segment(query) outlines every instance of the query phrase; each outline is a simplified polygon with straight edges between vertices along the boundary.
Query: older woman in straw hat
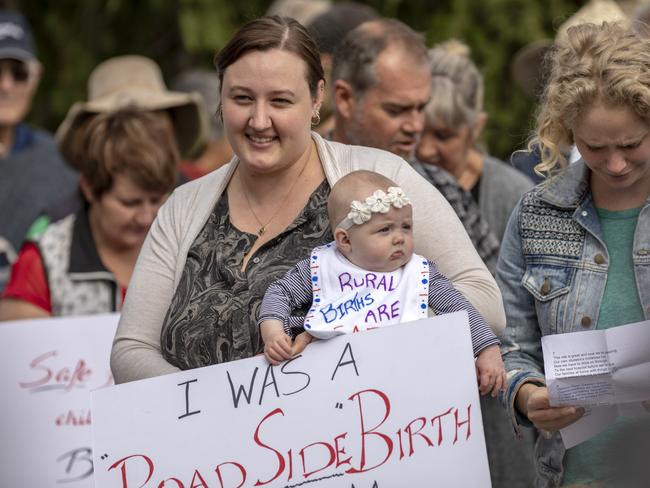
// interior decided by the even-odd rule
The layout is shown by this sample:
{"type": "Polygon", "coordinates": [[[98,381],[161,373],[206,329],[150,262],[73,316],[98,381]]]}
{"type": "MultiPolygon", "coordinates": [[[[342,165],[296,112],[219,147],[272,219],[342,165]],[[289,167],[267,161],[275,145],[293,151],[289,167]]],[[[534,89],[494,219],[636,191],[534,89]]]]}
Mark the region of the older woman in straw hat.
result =
{"type": "Polygon", "coordinates": [[[235,155],[231,162],[213,173],[178,188],[161,209],[141,250],[113,346],[111,365],[117,383],[250,357],[262,351],[262,342],[255,320],[266,288],[306,255],[312,248],[333,240],[325,206],[330,188],[341,176],[359,168],[379,172],[397,182],[414,202],[415,251],[439,263],[440,269],[497,330],[503,325],[501,298],[495,283],[473,248],[458,218],[440,194],[399,157],[380,150],[326,142],[310,128],[318,123],[324,88],[324,75],[317,46],[303,26],[293,19],[274,16],[257,19],[245,24],[219,53],[216,60],[220,83],[224,128],[235,155]]]}
{"type": "Polygon", "coordinates": [[[97,66],[90,75],[88,82],[88,101],[74,103],[56,133],[61,148],[65,153],[75,134],[75,129],[81,125],[89,118],[96,114],[113,112],[123,107],[133,107],[139,111],[164,112],[168,114],[173,125],[175,137],[182,157],[192,156],[201,150],[207,137],[208,123],[207,114],[200,94],[195,92],[186,93],[167,90],[158,65],[151,59],[136,55],[126,55],[108,59],[97,66]]]}
{"type": "Polygon", "coordinates": [[[141,246],[158,209],[175,184],[180,149],[186,154],[198,146],[203,135],[204,119],[196,94],[173,93],[166,90],[156,64],[149,59],[137,56],[126,56],[107,60],[94,70],[89,79],[89,101],[74,104],[56,135],[67,162],[80,172],[80,192],[84,202],[78,210],[50,224],[39,237],[25,244],[12,271],[10,281],[0,302],[0,320],[36,317],[98,313],[119,310],[141,246]]]}

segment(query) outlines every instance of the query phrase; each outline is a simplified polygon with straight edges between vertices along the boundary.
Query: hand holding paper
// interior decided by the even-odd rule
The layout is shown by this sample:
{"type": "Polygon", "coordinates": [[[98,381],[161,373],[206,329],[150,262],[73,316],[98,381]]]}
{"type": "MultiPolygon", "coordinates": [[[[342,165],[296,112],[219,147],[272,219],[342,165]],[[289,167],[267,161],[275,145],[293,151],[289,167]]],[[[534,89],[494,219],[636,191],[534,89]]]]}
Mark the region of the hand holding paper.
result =
{"type": "Polygon", "coordinates": [[[601,330],[544,336],[542,342],[549,397],[551,405],[572,405],[593,406],[612,405],[643,401],[650,398],[650,321],[601,330]]]}
{"type": "Polygon", "coordinates": [[[549,401],[547,388],[539,386],[529,383],[522,386],[518,394],[519,400],[519,404],[524,407],[519,409],[528,416],[529,420],[539,429],[548,432],[554,432],[570,425],[578,420],[584,413],[584,409],[567,406],[558,407],[550,405],[549,401]]]}
{"type": "Polygon", "coordinates": [[[561,430],[565,446],[569,448],[599,433],[625,411],[626,415],[637,415],[643,413],[642,403],[650,398],[650,320],[608,329],[546,336],[542,339],[549,403],[554,406],[569,405],[586,407],[586,416],[578,422],[561,430]]]}

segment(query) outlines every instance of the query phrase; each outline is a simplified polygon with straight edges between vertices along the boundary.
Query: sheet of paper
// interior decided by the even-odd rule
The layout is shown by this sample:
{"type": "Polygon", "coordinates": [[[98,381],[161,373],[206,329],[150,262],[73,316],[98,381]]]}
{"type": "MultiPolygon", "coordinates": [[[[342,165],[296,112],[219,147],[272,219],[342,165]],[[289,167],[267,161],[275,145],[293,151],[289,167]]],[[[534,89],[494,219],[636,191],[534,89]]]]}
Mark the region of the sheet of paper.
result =
{"type": "Polygon", "coordinates": [[[596,435],[615,422],[618,416],[630,416],[647,415],[647,411],[641,402],[650,399],[650,320],[609,329],[545,336],[542,340],[547,386],[551,405],[583,406],[587,412],[580,420],[560,431],[566,448],[570,448],[596,435]]]}
{"type": "Polygon", "coordinates": [[[650,399],[650,320],[603,330],[551,335],[542,338],[545,368],[550,404],[556,406],[562,405],[587,406],[593,407],[638,402],[650,399]]]}
{"type": "Polygon", "coordinates": [[[560,430],[564,445],[567,449],[575,446],[595,436],[604,430],[610,425],[614,423],[618,417],[622,416],[627,417],[638,417],[650,414],[640,401],[635,403],[623,404],[614,406],[586,407],[584,416],[572,425],[560,430]]]}
{"type": "Polygon", "coordinates": [[[650,399],[650,321],[646,321],[606,330],[608,334],[608,346],[615,352],[612,376],[618,403],[631,403],[650,399]]]}
{"type": "Polygon", "coordinates": [[[618,415],[618,410],[616,406],[602,406],[600,407],[586,407],[584,416],[572,425],[560,430],[564,445],[568,449],[577,445],[602,432],[607,426],[613,424],[618,415]]]}
{"type": "Polygon", "coordinates": [[[556,406],[561,405],[590,407],[588,406],[606,406],[616,404],[613,383],[610,374],[604,374],[600,375],[575,377],[570,377],[562,379],[547,380],[550,404],[556,406]]]}

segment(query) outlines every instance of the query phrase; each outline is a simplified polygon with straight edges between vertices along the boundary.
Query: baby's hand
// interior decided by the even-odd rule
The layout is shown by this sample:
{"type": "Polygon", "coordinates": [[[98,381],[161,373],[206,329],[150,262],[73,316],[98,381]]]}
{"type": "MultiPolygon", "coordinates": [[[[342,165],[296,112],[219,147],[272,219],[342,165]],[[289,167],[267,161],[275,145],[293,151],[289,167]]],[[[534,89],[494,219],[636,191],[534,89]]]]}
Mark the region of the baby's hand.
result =
{"type": "Polygon", "coordinates": [[[302,332],[296,336],[293,342],[292,349],[292,358],[299,354],[315,339],[307,332],[302,332]]]}
{"type": "Polygon", "coordinates": [[[493,398],[497,396],[498,392],[504,389],[506,384],[506,377],[505,370],[499,347],[498,345],[492,345],[482,350],[479,354],[475,363],[476,367],[480,393],[483,395],[490,393],[493,398]]]}
{"type": "Polygon", "coordinates": [[[276,365],[292,357],[292,343],[290,337],[284,333],[275,336],[265,343],[264,350],[264,355],[271,364],[276,365]]]}
{"type": "Polygon", "coordinates": [[[277,320],[265,320],[260,325],[260,330],[264,344],[264,355],[271,364],[276,365],[292,357],[292,342],[290,337],[283,330],[282,322],[277,320]]]}

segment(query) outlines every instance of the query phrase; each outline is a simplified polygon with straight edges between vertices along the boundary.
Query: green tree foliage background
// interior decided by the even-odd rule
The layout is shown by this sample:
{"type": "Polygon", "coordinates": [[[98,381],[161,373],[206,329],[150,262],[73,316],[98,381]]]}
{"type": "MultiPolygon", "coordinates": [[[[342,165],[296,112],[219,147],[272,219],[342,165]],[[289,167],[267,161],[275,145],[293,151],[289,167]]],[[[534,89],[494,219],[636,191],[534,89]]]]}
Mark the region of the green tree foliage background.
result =
{"type": "MultiPolygon", "coordinates": [[[[149,56],[159,63],[167,80],[180,70],[191,67],[210,67],[215,53],[241,23],[264,13],[270,4],[270,0],[86,0],[22,0],[3,4],[21,9],[32,25],[45,73],[30,115],[31,122],[54,131],[72,103],[86,98],[86,80],[93,67],[106,58],[116,55],[133,53],[149,56]]],[[[367,0],[362,2],[372,6],[383,15],[396,17],[426,35],[429,45],[452,37],[462,40],[470,46],[473,57],[484,75],[486,83],[486,109],[490,117],[484,137],[491,153],[506,159],[512,150],[522,145],[530,131],[534,101],[527,98],[513,83],[510,73],[510,61],[519,48],[534,40],[554,37],[555,29],[586,2],[578,0],[367,0]]]]}

